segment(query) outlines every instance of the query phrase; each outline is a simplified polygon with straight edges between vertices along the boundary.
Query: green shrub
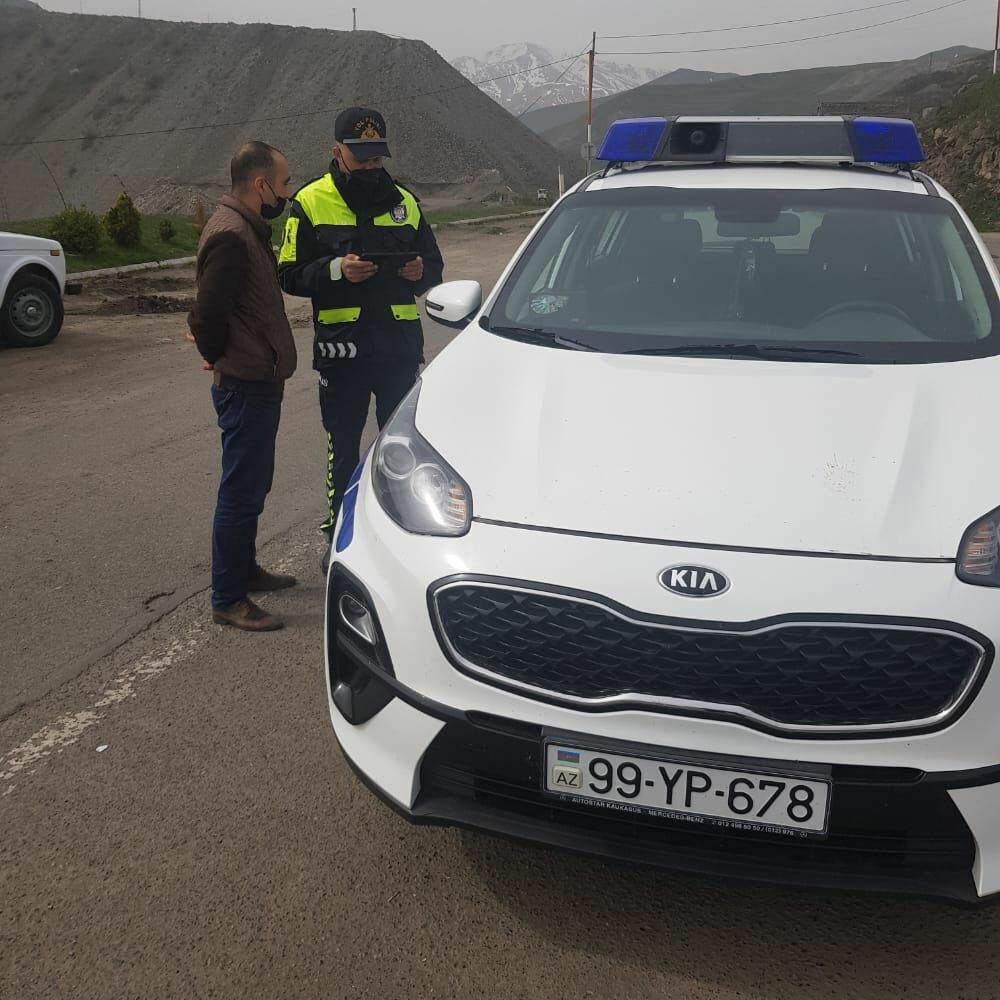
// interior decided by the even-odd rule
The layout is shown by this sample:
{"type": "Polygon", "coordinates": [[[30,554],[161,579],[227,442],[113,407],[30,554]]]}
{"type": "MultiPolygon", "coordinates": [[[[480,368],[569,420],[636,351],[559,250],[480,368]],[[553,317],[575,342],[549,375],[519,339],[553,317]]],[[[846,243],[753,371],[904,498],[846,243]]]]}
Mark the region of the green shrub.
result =
{"type": "Polygon", "coordinates": [[[159,235],[162,242],[167,243],[171,242],[176,234],[175,228],[172,222],[168,219],[160,220],[159,227],[159,235]]]}
{"type": "Polygon", "coordinates": [[[55,217],[51,229],[51,236],[60,242],[67,253],[80,254],[91,254],[96,252],[99,246],[101,234],[100,220],[96,214],[82,207],[67,207],[55,217]]]}
{"type": "Polygon", "coordinates": [[[141,240],[141,216],[128,194],[122,191],[115,204],[107,211],[104,220],[104,226],[111,239],[118,245],[124,247],[137,247],[141,240]]]}

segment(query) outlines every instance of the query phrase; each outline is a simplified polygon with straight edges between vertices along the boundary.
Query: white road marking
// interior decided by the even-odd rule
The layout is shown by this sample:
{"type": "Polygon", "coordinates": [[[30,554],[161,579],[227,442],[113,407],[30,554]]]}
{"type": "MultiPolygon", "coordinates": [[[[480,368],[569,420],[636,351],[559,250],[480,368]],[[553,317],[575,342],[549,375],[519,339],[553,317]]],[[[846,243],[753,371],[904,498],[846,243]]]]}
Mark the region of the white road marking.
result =
{"type": "MultiPolygon", "coordinates": [[[[105,689],[91,707],[75,713],[67,713],[43,728],[0,758],[0,799],[9,795],[18,787],[10,780],[19,775],[28,776],[49,756],[60,753],[77,742],[91,728],[99,723],[108,709],[136,696],[140,683],[154,678],[187,659],[204,648],[206,641],[204,621],[190,623],[180,636],[172,639],[164,652],[149,652],[122,670],[105,689]]],[[[281,555],[271,563],[275,572],[292,572],[307,556],[318,552],[315,536],[303,536],[281,546],[281,555]]]]}
{"type": "Polygon", "coordinates": [[[59,753],[79,741],[85,732],[100,722],[106,709],[119,704],[136,695],[139,684],[152,679],[191,656],[204,645],[202,622],[194,622],[182,637],[173,639],[165,651],[149,653],[121,671],[90,708],[74,713],[66,714],[37,732],[5,755],[0,762],[0,786],[7,785],[0,794],[0,798],[10,795],[17,787],[10,780],[20,774],[30,775],[41,762],[54,753],[59,753]]]}

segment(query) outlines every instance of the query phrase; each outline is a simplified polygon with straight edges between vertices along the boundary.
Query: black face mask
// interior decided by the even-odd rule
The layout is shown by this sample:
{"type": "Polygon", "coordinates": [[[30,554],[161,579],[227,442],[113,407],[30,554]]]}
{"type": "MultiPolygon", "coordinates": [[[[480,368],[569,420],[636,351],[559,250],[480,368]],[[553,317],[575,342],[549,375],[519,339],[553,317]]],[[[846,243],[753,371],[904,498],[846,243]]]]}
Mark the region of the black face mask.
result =
{"type": "Polygon", "coordinates": [[[401,202],[402,198],[390,174],[384,169],[346,171],[335,158],[331,164],[331,173],[337,187],[348,206],[356,215],[371,218],[384,213],[401,202]]]}
{"type": "Polygon", "coordinates": [[[265,220],[270,221],[278,218],[284,211],[287,199],[283,197],[278,197],[269,183],[265,181],[269,190],[276,200],[272,206],[262,202],[260,210],[260,214],[265,220]]]}
{"type": "Polygon", "coordinates": [[[354,197],[360,201],[371,202],[378,202],[387,197],[392,197],[396,191],[395,186],[390,176],[385,170],[380,168],[376,170],[368,169],[361,169],[346,173],[344,182],[346,190],[354,197]]]}

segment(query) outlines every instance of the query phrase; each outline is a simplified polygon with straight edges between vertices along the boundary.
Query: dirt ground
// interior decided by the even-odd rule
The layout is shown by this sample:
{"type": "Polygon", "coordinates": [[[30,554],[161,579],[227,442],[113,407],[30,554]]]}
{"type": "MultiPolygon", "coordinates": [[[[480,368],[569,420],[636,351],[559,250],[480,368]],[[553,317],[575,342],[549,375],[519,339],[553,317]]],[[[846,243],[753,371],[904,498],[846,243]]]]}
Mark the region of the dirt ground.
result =
{"type": "MultiPolygon", "coordinates": [[[[0,396],[5,402],[0,438],[4,475],[0,564],[16,569],[8,584],[11,597],[0,629],[4,654],[0,677],[0,719],[85,661],[90,647],[125,635],[173,595],[189,591],[207,570],[207,519],[217,481],[217,434],[208,394],[209,379],[183,333],[195,289],[193,265],[147,272],[128,272],[84,280],[84,294],[67,297],[65,329],[51,346],[37,350],[0,350],[0,396]],[[204,526],[193,532],[190,511],[197,511],[204,526]]],[[[287,309],[299,347],[299,369],[287,390],[278,459],[285,466],[265,514],[265,531],[308,522],[322,506],[325,442],[319,421],[311,359],[310,302],[287,297],[287,309]]],[[[529,221],[444,229],[440,235],[448,278],[474,277],[490,287],[533,222],[529,221]]],[[[452,338],[452,331],[425,321],[428,360],[452,338]]]]}
{"type": "MultiPolygon", "coordinates": [[[[250,636],[207,624],[208,531],[218,474],[218,439],[205,376],[182,332],[192,272],[185,270],[93,282],[71,306],[64,333],[45,350],[0,352],[2,495],[0,502],[0,560],[4,573],[0,655],[0,999],[69,998],[569,998],[977,1000],[1000,997],[1000,910],[964,911],[923,901],[766,888],[597,861],[458,831],[411,827],[371,796],[350,773],[330,729],[323,676],[319,516],[323,505],[324,444],[308,357],[307,304],[289,300],[302,362],[285,398],[276,481],[261,528],[262,562],[300,577],[300,587],[266,599],[290,624],[281,634],[250,636]],[[143,297],[170,302],[170,312],[124,313],[143,297]]],[[[528,225],[505,232],[447,230],[441,236],[450,276],[492,283],[528,225]]],[[[428,322],[428,356],[433,358],[452,334],[428,322]]]]}

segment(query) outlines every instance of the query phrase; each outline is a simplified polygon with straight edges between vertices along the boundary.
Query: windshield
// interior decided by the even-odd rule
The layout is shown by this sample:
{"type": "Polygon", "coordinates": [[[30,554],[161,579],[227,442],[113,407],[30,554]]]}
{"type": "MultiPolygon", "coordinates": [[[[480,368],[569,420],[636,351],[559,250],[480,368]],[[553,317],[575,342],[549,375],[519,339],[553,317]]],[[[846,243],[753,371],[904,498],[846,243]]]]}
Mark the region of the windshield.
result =
{"type": "Polygon", "coordinates": [[[954,360],[998,354],[996,291],[966,225],[946,200],[924,195],[858,190],[699,190],[637,188],[573,194],[550,216],[503,287],[487,323],[495,333],[556,347],[626,353],[725,354],[783,359],[900,363],[954,360]]]}

